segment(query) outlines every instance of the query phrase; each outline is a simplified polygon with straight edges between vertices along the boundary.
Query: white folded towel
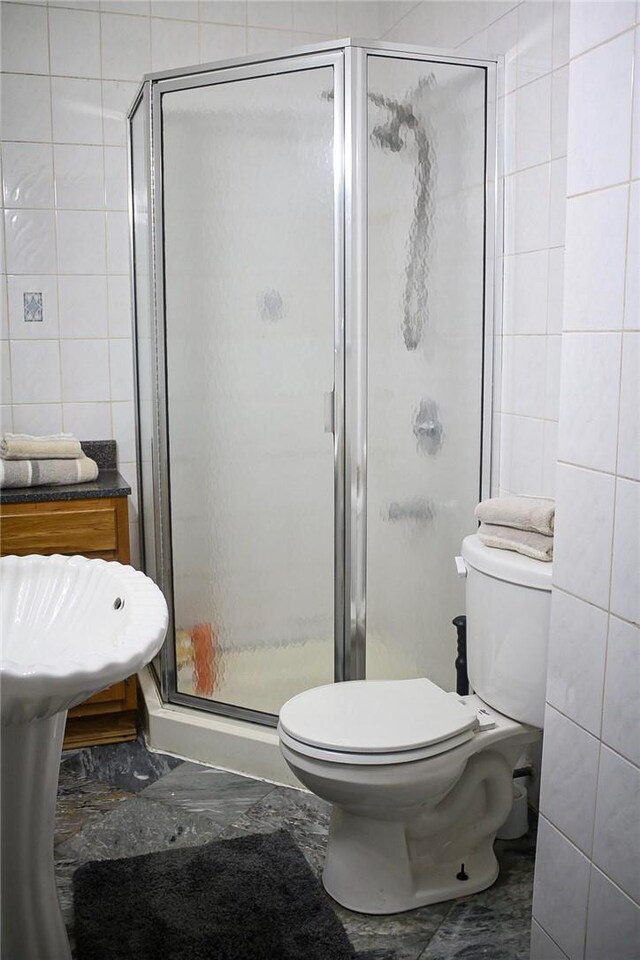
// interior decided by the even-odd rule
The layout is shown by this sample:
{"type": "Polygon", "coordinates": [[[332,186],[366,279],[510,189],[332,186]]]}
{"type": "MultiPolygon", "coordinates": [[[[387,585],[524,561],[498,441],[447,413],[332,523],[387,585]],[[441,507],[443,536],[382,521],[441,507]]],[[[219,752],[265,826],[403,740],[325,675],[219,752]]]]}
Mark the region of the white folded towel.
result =
{"type": "Polygon", "coordinates": [[[6,460],[76,459],[82,456],[82,449],[79,441],[70,433],[63,433],[45,436],[6,433],[0,441],[0,458],[6,460]]]}
{"type": "Polygon", "coordinates": [[[484,523],[538,533],[543,535],[552,536],[554,531],[555,501],[552,499],[514,496],[487,499],[479,503],[475,509],[475,515],[478,520],[484,523]]]}
{"type": "Polygon", "coordinates": [[[16,460],[12,461],[0,459],[0,488],[10,488],[49,485],[61,485],[83,483],[95,480],[98,476],[99,472],[96,462],[83,454],[79,457],[74,459],[26,460],[16,460]]]}
{"type": "Polygon", "coordinates": [[[495,548],[514,551],[534,559],[546,562],[553,561],[553,536],[546,535],[530,531],[489,524],[481,522],[478,532],[479,539],[486,545],[495,548]]]}

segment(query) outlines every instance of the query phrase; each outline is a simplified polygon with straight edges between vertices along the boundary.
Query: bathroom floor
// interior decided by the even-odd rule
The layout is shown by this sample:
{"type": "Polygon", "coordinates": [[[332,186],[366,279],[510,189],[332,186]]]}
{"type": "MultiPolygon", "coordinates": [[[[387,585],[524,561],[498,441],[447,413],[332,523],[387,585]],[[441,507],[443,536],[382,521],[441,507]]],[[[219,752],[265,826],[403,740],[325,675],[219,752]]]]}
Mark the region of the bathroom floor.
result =
{"type": "MultiPolygon", "coordinates": [[[[328,806],[307,793],[149,752],[141,739],[132,743],[98,747],[64,753],[60,774],[55,842],[56,867],[60,897],[68,927],[72,922],[71,876],[77,867],[88,860],[130,856],[248,834],[288,829],[316,872],[321,872],[328,825],[328,806]]],[[[431,906],[392,917],[372,917],[355,914],[333,904],[356,950],[392,950],[398,960],[528,960],[536,826],[520,841],[497,841],[496,850],[502,870],[495,886],[473,897],[431,906]]]]}

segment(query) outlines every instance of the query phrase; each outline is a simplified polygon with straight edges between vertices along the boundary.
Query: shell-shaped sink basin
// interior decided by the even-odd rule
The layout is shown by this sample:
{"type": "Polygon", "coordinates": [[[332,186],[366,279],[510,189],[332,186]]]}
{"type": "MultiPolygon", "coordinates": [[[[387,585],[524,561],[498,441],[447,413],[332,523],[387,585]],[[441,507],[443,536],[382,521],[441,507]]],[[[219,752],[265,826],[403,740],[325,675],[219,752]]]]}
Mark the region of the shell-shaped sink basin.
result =
{"type": "Polygon", "coordinates": [[[22,724],[67,710],[102,689],[138,671],[156,655],[164,639],[168,620],[166,601],[158,587],[142,573],[120,563],[77,557],[53,556],[6,557],[0,560],[1,655],[0,664],[1,721],[3,726],[22,724]]]}

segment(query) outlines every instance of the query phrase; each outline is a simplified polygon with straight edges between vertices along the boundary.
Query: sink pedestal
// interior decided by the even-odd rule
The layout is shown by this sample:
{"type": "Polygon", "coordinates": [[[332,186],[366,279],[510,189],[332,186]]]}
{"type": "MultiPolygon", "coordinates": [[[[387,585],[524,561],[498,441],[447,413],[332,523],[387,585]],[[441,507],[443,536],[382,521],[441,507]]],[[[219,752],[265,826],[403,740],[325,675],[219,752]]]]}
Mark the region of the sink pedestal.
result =
{"type": "Polygon", "coordinates": [[[2,855],[1,860],[0,913],[2,919],[0,949],[1,960],[71,960],[71,952],[56,890],[53,852],[55,811],[59,769],[66,715],[65,710],[47,719],[37,719],[24,724],[2,726],[0,790],[2,855]]]}

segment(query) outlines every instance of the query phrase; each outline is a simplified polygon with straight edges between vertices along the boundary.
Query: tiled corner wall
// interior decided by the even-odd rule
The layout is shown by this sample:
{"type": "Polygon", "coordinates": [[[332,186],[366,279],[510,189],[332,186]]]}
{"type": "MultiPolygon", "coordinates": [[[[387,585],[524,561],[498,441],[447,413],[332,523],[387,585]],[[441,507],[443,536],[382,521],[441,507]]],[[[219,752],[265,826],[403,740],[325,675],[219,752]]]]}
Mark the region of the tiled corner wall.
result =
{"type": "Polygon", "coordinates": [[[636,960],[640,951],[640,668],[640,137],[640,7],[633,2],[571,3],[566,255],[553,601],[532,941],[532,960],[636,960]]]}
{"type": "MultiPolygon", "coordinates": [[[[117,439],[122,474],[134,485],[135,467],[125,129],[126,112],[144,72],[313,42],[343,34],[378,36],[414,4],[351,2],[225,2],[218,0],[69,0],[65,2],[4,2],[0,2],[3,217],[4,237],[0,234],[1,385],[0,429],[43,434],[66,429],[86,439],[117,439]],[[25,323],[25,294],[42,293],[42,319],[25,323]]],[[[137,556],[138,533],[135,495],[130,510],[133,557],[137,556]]]]}
{"type": "Polygon", "coordinates": [[[499,365],[501,355],[502,377],[495,399],[495,459],[494,494],[554,495],[555,481],[560,362],[565,215],[567,92],[569,48],[569,0],[526,0],[522,3],[442,2],[427,0],[408,12],[384,37],[391,40],[452,48],[457,54],[472,56],[502,55],[505,61],[504,96],[499,105],[505,131],[504,194],[503,326],[495,345],[499,365]]]}

